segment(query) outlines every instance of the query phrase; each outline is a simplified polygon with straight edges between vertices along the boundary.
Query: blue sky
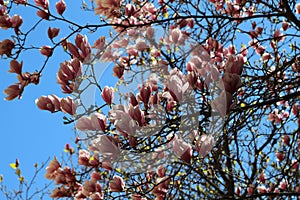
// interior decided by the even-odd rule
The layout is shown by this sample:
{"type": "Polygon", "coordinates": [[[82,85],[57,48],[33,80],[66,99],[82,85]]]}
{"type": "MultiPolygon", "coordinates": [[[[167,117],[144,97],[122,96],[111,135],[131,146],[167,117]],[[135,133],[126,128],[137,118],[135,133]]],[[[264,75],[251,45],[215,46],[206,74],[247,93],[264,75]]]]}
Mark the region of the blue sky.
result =
{"type": "MultiPolygon", "coordinates": [[[[30,85],[26,87],[21,100],[5,101],[3,91],[10,85],[17,82],[16,74],[8,74],[9,66],[9,60],[0,59],[0,74],[1,78],[0,87],[0,117],[1,131],[0,150],[2,154],[0,161],[0,172],[4,177],[4,185],[7,185],[10,190],[18,187],[18,181],[13,169],[8,165],[14,162],[17,157],[20,162],[20,168],[26,180],[30,180],[34,173],[34,163],[42,163],[55,155],[59,158],[63,153],[66,142],[74,146],[74,136],[73,125],[63,125],[63,113],[58,113],[52,114],[49,112],[39,110],[35,104],[35,99],[43,95],[55,94],[60,97],[66,96],[61,93],[60,87],[56,82],[56,74],[59,67],[59,63],[69,59],[60,48],[55,53],[54,57],[50,59],[44,71],[39,85],[30,85]]],[[[47,30],[49,26],[62,28],[56,42],[68,32],[68,24],[47,21],[42,23],[32,34],[28,39],[27,47],[32,44],[38,47],[45,45],[51,45],[50,41],[47,37],[47,30]]],[[[81,24],[92,23],[97,22],[99,18],[92,12],[85,12],[84,14],[80,9],[80,3],[76,4],[69,0],[65,0],[67,7],[66,11],[64,15],[65,17],[81,24]],[[82,13],[87,17],[82,19],[82,13]]],[[[18,60],[19,62],[23,60],[23,72],[33,72],[40,69],[45,59],[37,50],[25,52],[18,60]]],[[[26,31],[39,19],[35,14],[36,10],[28,7],[18,6],[9,16],[17,13],[22,15],[24,22],[20,29],[26,31]]],[[[43,177],[44,171],[39,175],[37,181],[33,188],[41,186],[48,182],[43,177]]],[[[5,31],[0,28],[0,40],[8,38],[12,35],[12,30],[5,31]]],[[[50,1],[50,10],[55,12],[55,2],[50,1]]],[[[94,35],[94,39],[101,36],[94,35]]],[[[2,193],[0,193],[0,199],[2,199],[2,193]]]]}

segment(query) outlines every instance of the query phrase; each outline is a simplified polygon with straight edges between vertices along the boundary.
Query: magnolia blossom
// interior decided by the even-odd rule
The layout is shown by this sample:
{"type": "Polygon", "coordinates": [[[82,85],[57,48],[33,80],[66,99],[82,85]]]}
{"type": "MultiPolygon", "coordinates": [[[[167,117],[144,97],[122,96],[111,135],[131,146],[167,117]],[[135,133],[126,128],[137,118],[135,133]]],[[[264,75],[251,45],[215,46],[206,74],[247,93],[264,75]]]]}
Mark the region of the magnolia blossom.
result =
{"type": "Polygon", "coordinates": [[[19,75],[22,73],[22,68],[23,62],[20,63],[15,60],[11,60],[10,63],[10,70],[7,72],[14,73],[15,73],[19,75]]]}
{"type": "Polygon", "coordinates": [[[295,8],[296,8],[296,14],[300,14],[300,3],[298,3],[295,8]]]}
{"type": "Polygon", "coordinates": [[[90,197],[92,199],[96,199],[95,197],[97,194],[97,198],[98,196],[99,200],[102,200],[103,198],[102,190],[102,186],[97,182],[93,180],[90,181],[86,180],[83,187],[81,192],[83,192],[81,193],[87,197],[90,197]]]}
{"type": "Polygon", "coordinates": [[[135,106],[129,105],[128,110],[128,112],[132,119],[133,119],[138,122],[139,126],[143,126],[145,123],[145,118],[144,113],[137,104],[137,106],[135,106]]]}
{"type": "Polygon", "coordinates": [[[284,160],[284,154],[281,152],[277,152],[276,155],[278,161],[281,162],[284,160]]]}
{"type": "Polygon", "coordinates": [[[134,136],[136,132],[139,127],[138,122],[132,118],[125,107],[121,105],[115,105],[117,106],[113,106],[113,107],[109,112],[110,120],[118,130],[122,133],[134,136]]]}
{"type": "Polygon", "coordinates": [[[6,40],[0,41],[0,56],[4,55],[5,54],[6,56],[10,56],[11,54],[11,52],[15,45],[14,42],[8,39],[4,39],[6,40]]]}
{"type": "Polygon", "coordinates": [[[266,176],[265,173],[262,172],[259,176],[259,181],[264,184],[266,180],[266,176]]]}
{"type": "Polygon", "coordinates": [[[89,56],[91,56],[91,47],[88,41],[88,39],[86,35],[77,34],[75,40],[76,47],[78,47],[79,48],[81,52],[80,53],[80,57],[76,56],[76,57],[84,59],[88,59],[86,61],[90,60],[89,59],[89,56]]]}
{"type": "Polygon", "coordinates": [[[77,77],[81,76],[82,72],[81,70],[82,66],[82,63],[76,58],[70,61],[66,61],[62,63],[60,63],[60,67],[58,71],[57,76],[56,78],[58,83],[61,84],[61,87],[64,93],[72,93],[74,90],[74,83],[77,77]]]}
{"type": "Polygon", "coordinates": [[[42,7],[44,9],[48,9],[49,7],[49,1],[47,0],[34,0],[36,6],[42,7]]]}
{"type": "Polygon", "coordinates": [[[38,10],[36,14],[41,18],[47,20],[49,20],[50,16],[49,11],[47,10],[38,10]]]}
{"type": "Polygon", "coordinates": [[[40,50],[40,52],[41,54],[47,56],[45,57],[50,57],[52,54],[52,48],[49,46],[42,46],[40,50]]]}
{"type": "Polygon", "coordinates": [[[223,75],[222,79],[223,81],[224,87],[226,91],[232,94],[241,86],[241,82],[240,77],[238,74],[229,73],[225,72],[223,75]]]}
{"type": "Polygon", "coordinates": [[[237,60],[239,61],[230,61],[225,64],[225,70],[226,72],[236,74],[241,75],[243,68],[243,63],[244,65],[243,61],[237,60]]]}
{"type": "Polygon", "coordinates": [[[95,139],[93,140],[91,145],[89,147],[90,150],[94,152],[96,152],[102,155],[104,158],[113,159],[117,158],[117,157],[120,153],[120,148],[118,143],[115,138],[105,135],[100,135],[95,139]]]}
{"type": "Polygon", "coordinates": [[[11,85],[7,88],[4,90],[4,94],[8,95],[5,98],[5,100],[12,100],[16,98],[16,97],[21,98],[22,90],[23,89],[21,89],[19,84],[15,84],[11,85]]]}
{"type": "Polygon", "coordinates": [[[105,86],[103,90],[101,95],[104,101],[109,105],[111,105],[114,97],[114,88],[112,87],[105,86]]]}
{"type": "Polygon", "coordinates": [[[201,135],[199,140],[198,138],[197,142],[196,140],[196,150],[199,154],[200,157],[204,157],[211,151],[215,144],[215,141],[212,135],[208,135],[204,134],[205,135],[201,135]]]}
{"type": "Polygon", "coordinates": [[[11,19],[11,24],[14,29],[16,34],[19,34],[19,29],[23,22],[23,20],[21,16],[19,15],[14,15],[11,19]]]}
{"type": "Polygon", "coordinates": [[[61,166],[59,162],[57,160],[55,156],[54,159],[50,161],[50,162],[47,168],[46,169],[46,173],[45,176],[44,174],[45,178],[52,180],[54,179],[56,175],[55,173],[61,166]]]}
{"type": "Polygon", "coordinates": [[[292,161],[291,165],[293,169],[298,170],[299,166],[299,162],[296,160],[292,160],[292,161]]]}
{"type": "Polygon", "coordinates": [[[155,195],[157,200],[161,200],[165,199],[166,195],[168,191],[168,189],[170,182],[170,178],[166,177],[162,177],[164,178],[157,178],[156,182],[157,184],[153,189],[151,192],[155,195]]]}
{"type": "Polygon", "coordinates": [[[282,180],[279,185],[279,189],[283,190],[287,190],[289,186],[289,185],[286,179],[282,179],[282,180]]]}
{"type": "Polygon", "coordinates": [[[288,146],[290,143],[290,139],[289,135],[283,135],[282,137],[282,141],[285,146],[288,146]]]}
{"type": "Polygon", "coordinates": [[[121,0],[96,0],[96,2],[95,2],[97,6],[95,9],[95,14],[100,14],[106,16],[108,18],[113,18],[115,14],[120,8],[121,4],[121,0]]]}
{"type": "Polygon", "coordinates": [[[72,196],[72,192],[68,189],[65,187],[58,187],[56,188],[52,191],[52,192],[50,196],[52,198],[57,198],[70,197],[72,196]]]}
{"type": "Polygon", "coordinates": [[[77,103],[75,102],[74,101],[72,97],[67,97],[62,99],[61,99],[60,103],[61,109],[62,111],[71,115],[74,115],[76,112],[77,107],[77,103]]]}
{"type": "Polygon", "coordinates": [[[61,106],[60,103],[61,99],[55,95],[49,95],[47,96],[42,96],[39,98],[35,100],[35,102],[39,109],[43,110],[47,110],[51,112],[53,112],[61,110],[61,106]]]}
{"type": "Polygon", "coordinates": [[[176,139],[172,141],[172,148],[177,157],[181,158],[183,160],[188,163],[190,162],[192,155],[192,146],[184,141],[183,140],[183,139],[176,138],[176,139]]]}
{"type": "Polygon", "coordinates": [[[146,200],[148,199],[144,198],[139,194],[132,194],[131,196],[132,200],[146,200]]]}
{"type": "Polygon", "coordinates": [[[51,40],[55,37],[58,36],[60,29],[58,28],[50,28],[49,26],[48,30],[47,34],[48,32],[48,36],[51,40]]]}
{"type": "Polygon", "coordinates": [[[78,120],[76,124],[76,128],[82,131],[83,131],[92,130],[90,131],[96,130],[100,130],[104,132],[105,132],[106,126],[106,119],[105,115],[104,115],[100,113],[95,113],[90,116],[91,117],[83,116],[80,118],[78,120]]]}
{"type": "Polygon", "coordinates": [[[59,15],[62,15],[64,12],[66,8],[66,5],[64,1],[63,0],[59,0],[61,1],[56,2],[56,10],[59,15]]]}
{"type": "Polygon", "coordinates": [[[113,178],[114,179],[109,182],[109,187],[112,192],[120,192],[124,190],[125,186],[125,184],[122,178],[123,177],[118,176],[114,176],[113,178]]]}
{"type": "Polygon", "coordinates": [[[88,165],[89,163],[90,157],[90,153],[88,151],[81,149],[79,151],[78,164],[81,165],[88,165]]]}
{"type": "Polygon", "coordinates": [[[163,97],[169,98],[172,97],[175,101],[179,102],[183,100],[184,99],[184,95],[187,90],[189,86],[189,83],[183,78],[185,77],[180,77],[180,75],[176,74],[172,74],[170,78],[166,85],[168,89],[168,92],[163,94],[163,97]]]}
{"type": "Polygon", "coordinates": [[[258,186],[257,189],[259,193],[267,193],[268,191],[268,189],[264,186],[258,186]]]}
{"type": "Polygon", "coordinates": [[[184,45],[184,44],[186,37],[182,31],[178,28],[175,28],[171,30],[169,35],[169,39],[168,37],[166,42],[170,44],[184,45]]]}

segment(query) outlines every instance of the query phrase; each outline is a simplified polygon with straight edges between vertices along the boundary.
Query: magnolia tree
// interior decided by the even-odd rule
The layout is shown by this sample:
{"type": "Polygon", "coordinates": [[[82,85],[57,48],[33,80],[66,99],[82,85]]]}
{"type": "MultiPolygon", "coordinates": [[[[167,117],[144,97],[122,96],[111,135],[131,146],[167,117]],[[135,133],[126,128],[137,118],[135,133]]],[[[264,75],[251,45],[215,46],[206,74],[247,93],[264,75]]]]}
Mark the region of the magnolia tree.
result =
{"type": "MultiPolygon", "coordinates": [[[[65,112],[64,123],[75,125],[76,147],[66,146],[70,158],[64,161],[55,156],[46,166],[42,166],[38,171],[44,171],[45,177],[54,183],[50,196],[54,198],[87,199],[97,200],[106,199],[160,200],[167,199],[300,199],[300,106],[299,102],[300,88],[299,82],[300,62],[300,3],[292,0],[269,1],[261,0],[250,2],[242,0],[176,1],[171,0],[145,1],[94,0],[81,4],[81,16],[87,19],[84,23],[65,17],[75,3],[61,0],[52,5],[48,0],[0,0],[0,27],[4,30],[14,30],[12,38],[1,38],[0,55],[10,60],[9,72],[16,74],[18,82],[11,85],[4,91],[7,100],[13,100],[20,97],[29,84],[39,84],[47,74],[43,73],[49,60],[58,58],[56,52],[63,50],[67,59],[61,61],[57,69],[57,83],[63,94],[50,94],[36,99],[36,106],[51,113],[65,112]],[[37,72],[26,72],[27,63],[21,60],[20,56],[29,49],[40,51],[40,56],[46,58],[37,72]],[[49,24],[45,30],[45,45],[27,46],[27,41],[34,29],[44,24],[49,24]],[[23,17],[16,12],[19,7],[33,10],[31,18],[39,19],[30,28],[23,26],[23,17]],[[97,23],[91,23],[90,19],[96,19],[97,23]],[[102,34],[107,29],[110,34],[102,34]],[[62,27],[68,27],[64,33],[62,27]],[[106,72],[114,77],[107,77],[106,72]]],[[[21,184],[25,184],[17,162],[13,164],[21,184]]],[[[7,199],[23,195],[22,191],[14,194],[5,192],[7,199]]]]}

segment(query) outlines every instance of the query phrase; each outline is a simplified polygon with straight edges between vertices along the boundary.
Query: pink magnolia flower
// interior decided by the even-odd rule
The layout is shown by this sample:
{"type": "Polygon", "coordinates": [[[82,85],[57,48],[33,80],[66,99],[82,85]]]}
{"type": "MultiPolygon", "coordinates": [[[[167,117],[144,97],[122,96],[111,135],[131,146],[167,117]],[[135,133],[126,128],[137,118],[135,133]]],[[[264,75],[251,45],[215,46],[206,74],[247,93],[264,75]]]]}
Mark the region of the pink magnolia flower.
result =
{"type": "Polygon", "coordinates": [[[65,4],[64,0],[59,0],[61,1],[56,2],[56,10],[59,15],[62,15],[64,12],[66,8],[66,4],[65,4]]]}
{"type": "Polygon", "coordinates": [[[291,165],[293,169],[297,170],[299,167],[299,162],[296,160],[292,160],[292,161],[291,165]]]}
{"type": "Polygon", "coordinates": [[[11,56],[12,49],[13,49],[15,45],[14,42],[10,41],[12,40],[6,39],[2,41],[0,41],[0,56],[4,55],[5,54],[7,56],[11,56]]]}
{"type": "Polygon", "coordinates": [[[19,15],[14,15],[11,19],[12,27],[16,29],[20,29],[18,28],[22,25],[23,21],[22,17],[19,15]]]}
{"type": "Polygon", "coordinates": [[[274,33],[273,38],[274,36],[273,40],[277,42],[285,40],[284,39],[283,34],[279,31],[281,30],[276,30],[274,33]]]}
{"type": "Polygon", "coordinates": [[[166,173],[166,168],[164,166],[160,165],[159,165],[156,171],[156,173],[159,177],[163,178],[161,177],[165,177],[166,173]]]}
{"type": "Polygon", "coordinates": [[[115,105],[117,106],[113,106],[113,107],[109,112],[110,120],[114,125],[120,132],[126,134],[124,135],[129,135],[134,136],[134,135],[139,127],[138,122],[131,117],[126,108],[126,110],[125,111],[125,107],[121,105],[115,105]]]}
{"type": "Polygon", "coordinates": [[[9,100],[7,101],[15,99],[16,97],[21,98],[21,95],[23,90],[24,89],[20,88],[20,85],[16,83],[16,84],[11,85],[7,88],[4,90],[4,94],[8,95],[5,98],[5,100],[9,100]]]}
{"type": "Polygon", "coordinates": [[[49,1],[47,0],[34,0],[36,6],[42,7],[42,8],[47,10],[49,7],[49,1]]]}
{"type": "Polygon", "coordinates": [[[177,157],[181,158],[184,161],[188,163],[190,163],[192,156],[192,146],[184,141],[183,139],[176,138],[176,139],[172,141],[172,148],[177,157]]]}
{"type": "MultiPolygon", "coordinates": [[[[179,102],[183,100],[184,99],[184,95],[187,90],[189,86],[188,80],[187,82],[184,78],[185,77],[180,77],[180,75],[174,74],[172,75],[171,75],[170,79],[166,85],[169,91],[168,92],[172,97],[175,101],[179,102]]],[[[162,97],[167,97],[168,94],[167,93],[162,97]]]]}
{"type": "Polygon", "coordinates": [[[242,74],[243,67],[244,63],[243,62],[238,60],[239,61],[232,61],[232,62],[230,61],[225,64],[225,71],[229,73],[240,75],[242,74]]]}
{"type": "Polygon", "coordinates": [[[47,96],[42,96],[39,98],[35,100],[35,102],[39,109],[43,110],[47,110],[51,112],[53,112],[61,110],[60,105],[60,103],[61,99],[55,95],[49,95],[47,96]]]}
{"type": "Polygon", "coordinates": [[[46,169],[46,174],[44,175],[45,177],[46,178],[50,180],[53,180],[55,178],[56,174],[55,172],[60,168],[61,168],[61,166],[59,162],[57,160],[55,156],[54,159],[50,161],[50,162],[47,168],[46,169]]]}
{"type": "Polygon", "coordinates": [[[101,194],[99,195],[100,199],[101,200],[103,199],[102,188],[100,184],[93,180],[90,181],[86,180],[82,189],[82,194],[86,196],[86,197],[90,197],[96,193],[101,194]]]}
{"type": "Polygon", "coordinates": [[[50,28],[49,26],[48,30],[47,34],[48,32],[48,36],[51,40],[55,37],[58,36],[60,29],[58,28],[50,28]]]}
{"type": "Polygon", "coordinates": [[[265,173],[262,172],[259,176],[259,181],[264,184],[266,180],[266,176],[265,173]]]}
{"type": "Polygon", "coordinates": [[[267,193],[268,191],[268,189],[264,186],[258,186],[257,189],[259,193],[267,193]]]}
{"type": "Polygon", "coordinates": [[[283,21],[282,24],[282,30],[285,31],[290,27],[290,23],[285,21],[283,21]]]}
{"type": "Polygon", "coordinates": [[[150,85],[146,84],[139,88],[140,93],[137,95],[138,99],[144,103],[146,105],[148,105],[149,101],[152,91],[152,87],[150,85]]]}
{"type": "Polygon", "coordinates": [[[101,36],[100,38],[95,41],[93,46],[91,47],[96,48],[98,49],[101,50],[106,46],[106,40],[105,36],[101,36]]]}
{"type": "Polygon", "coordinates": [[[27,4],[27,0],[14,0],[14,3],[19,4],[27,4]]]}
{"type": "Polygon", "coordinates": [[[279,189],[283,190],[287,190],[289,186],[289,185],[286,179],[284,179],[280,182],[279,187],[279,189]]]}
{"type": "Polygon", "coordinates": [[[60,63],[60,67],[57,74],[56,78],[58,83],[61,84],[61,87],[64,93],[71,93],[73,92],[75,88],[74,83],[77,77],[81,76],[82,72],[81,70],[82,66],[82,63],[76,58],[70,61],[66,61],[62,63],[60,63]]]}
{"type": "Polygon", "coordinates": [[[156,181],[157,185],[155,186],[151,192],[155,195],[157,200],[161,200],[165,199],[166,195],[168,191],[168,187],[170,183],[170,178],[166,177],[162,177],[164,178],[157,178],[156,181]]]}
{"type": "Polygon", "coordinates": [[[82,131],[83,131],[92,130],[90,131],[96,130],[100,130],[104,132],[105,132],[106,126],[106,119],[105,115],[104,115],[100,113],[95,113],[90,116],[91,117],[83,116],[80,118],[78,120],[76,124],[76,128],[82,131]]]}
{"type": "Polygon", "coordinates": [[[284,135],[283,137],[282,135],[282,141],[286,147],[287,146],[290,144],[290,137],[288,135],[284,135]]]}
{"type": "Polygon", "coordinates": [[[136,40],[135,48],[139,51],[143,51],[149,49],[149,45],[143,40],[139,38],[139,39],[136,40]]]}
{"type": "Polygon", "coordinates": [[[126,16],[130,16],[134,14],[136,12],[136,8],[135,7],[133,4],[128,4],[130,3],[126,4],[125,9],[125,14],[126,16]]]}
{"type": "Polygon", "coordinates": [[[113,73],[114,71],[113,76],[115,76],[120,79],[124,78],[123,77],[124,71],[124,67],[117,65],[115,67],[114,65],[113,71],[113,73]]]}
{"type": "Polygon", "coordinates": [[[258,55],[262,55],[265,51],[265,47],[260,45],[259,46],[255,48],[255,50],[258,55]]]}
{"type": "Polygon", "coordinates": [[[97,6],[95,9],[95,14],[100,14],[106,16],[108,18],[113,18],[118,12],[120,8],[121,4],[121,0],[96,0],[96,2],[95,2],[97,6]]]}
{"type": "Polygon", "coordinates": [[[50,16],[49,12],[46,10],[38,10],[36,14],[41,18],[47,20],[49,20],[50,16]]]}
{"type": "Polygon", "coordinates": [[[111,105],[114,97],[114,88],[112,87],[105,86],[103,90],[101,95],[104,101],[109,105],[111,105]]]}
{"type": "Polygon", "coordinates": [[[77,107],[77,103],[75,103],[72,97],[67,97],[62,99],[61,99],[60,103],[61,109],[62,111],[71,115],[75,115],[77,107]]]}
{"type": "Polygon", "coordinates": [[[247,191],[248,195],[252,196],[254,192],[254,188],[252,186],[248,186],[250,187],[247,187],[247,191]]]}
{"type": "Polygon", "coordinates": [[[122,178],[123,177],[118,176],[114,176],[113,178],[114,179],[109,182],[109,187],[112,192],[120,192],[124,190],[125,188],[125,184],[122,178]]]}
{"type": "Polygon", "coordinates": [[[83,116],[79,118],[77,122],[75,127],[80,130],[83,131],[91,130],[93,128],[90,121],[91,120],[90,117],[84,116],[83,116]]]}
{"type": "Polygon", "coordinates": [[[52,54],[52,48],[49,46],[42,46],[40,50],[40,52],[41,54],[47,56],[45,57],[50,57],[52,54]]]}
{"type": "Polygon", "coordinates": [[[146,30],[146,38],[149,40],[151,40],[154,36],[155,33],[154,28],[150,27],[149,26],[146,30]]]}
{"type": "Polygon", "coordinates": [[[132,194],[131,196],[132,200],[146,200],[148,199],[144,198],[139,194],[132,194]]]}
{"type": "Polygon", "coordinates": [[[81,58],[85,59],[89,59],[89,58],[91,55],[91,47],[88,41],[88,39],[86,35],[84,36],[80,34],[77,34],[75,39],[75,43],[77,47],[81,50],[80,55],[81,58]]]}
{"type": "Polygon", "coordinates": [[[281,152],[277,152],[276,155],[278,161],[281,162],[282,162],[284,158],[284,154],[281,152]]]}
{"type": "Polygon", "coordinates": [[[98,172],[93,172],[91,175],[91,179],[97,181],[97,180],[101,180],[102,179],[100,173],[98,172]]]}
{"type": "Polygon", "coordinates": [[[7,72],[14,73],[15,73],[19,75],[23,72],[22,71],[23,60],[20,64],[19,62],[15,60],[11,60],[10,63],[10,70],[7,72]]]}
{"type": "Polygon", "coordinates": [[[95,139],[93,140],[91,145],[89,147],[90,150],[94,152],[96,152],[102,155],[104,158],[113,159],[117,158],[117,157],[120,153],[120,148],[118,143],[116,139],[110,136],[104,135],[100,135],[95,139]]]}
{"type": "Polygon", "coordinates": [[[77,47],[73,44],[71,42],[67,42],[67,48],[70,53],[76,58],[81,59],[78,49],[78,47],[77,47]]]}
{"type": "Polygon", "coordinates": [[[78,163],[79,165],[83,165],[87,166],[89,163],[90,157],[90,153],[87,151],[83,149],[80,149],[79,152],[78,163]]]}
{"type": "MultiPolygon", "coordinates": [[[[1,28],[5,30],[7,30],[7,29],[12,27],[12,24],[11,19],[9,15],[5,13],[1,14],[0,12],[0,28],[1,28]]],[[[0,11],[1,13],[1,9],[0,11]]],[[[2,7],[3,9],[3,6],[2,7]]]]}
{"type": "Polygon", "coordinates": [[[176,29],[172,29],[170,32],[170,35],[167,42],[171,44],[184,45],[184,44],[186,37],[179,28],[174,28],[176,29]]]}
{"type": "Polygon", "coordinates": [[[267,61],[271,59],[272,57],[270,53],[264,53],[262,56],[262,60],[265,61],[267,61]]]}
{"type": "Polygon", "coordinates": [[[279,114],[279,111],[276,107],[273,112],[269,114],[268,119],[270,121],[274,123],[274,124],[279,123],[282,121],[282,116],[283,115],[279,114]]]}
{"type": "Polygon", "coordinates": [[[53,190],[50,196],[52,198],[56,198],[71,197],[72,195],[72,194],[70,190],[63,186],[62,187],[58,187],[53,190]]]}
{"type": "Polygon", "coordinates": [[[232,94],[241,86],[241,82],[240,77],[238,74],[233,74],[225,72],[222,77],[223,83],[226,91],[230,93],[231,94],[232,94]]]}
{"type": "Polygon", "coordinates": [[[296,14],[300,14],[300,3],[298,3],[295,8],[296,8],[296,14]]]}
{"type": "Polygon", "coordinates": [[[200,157],[205,157],[213,148],[215,144],[215,140],[214,140],[213,136],[205,134],[203,135],[201,135],[199,140],[196,141],[196,147],[195,147],[197,152],[198,152],[200,157]]]}
{"type": "Polygon", "coordinates": [[[143,126],[145,123],[145,118],[144,113],[137,104],[137,106],[135,106],[129,105],[128,112],[132,119],[133,119],[138,122],[139,126],[143,126]]]}

